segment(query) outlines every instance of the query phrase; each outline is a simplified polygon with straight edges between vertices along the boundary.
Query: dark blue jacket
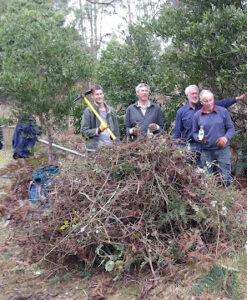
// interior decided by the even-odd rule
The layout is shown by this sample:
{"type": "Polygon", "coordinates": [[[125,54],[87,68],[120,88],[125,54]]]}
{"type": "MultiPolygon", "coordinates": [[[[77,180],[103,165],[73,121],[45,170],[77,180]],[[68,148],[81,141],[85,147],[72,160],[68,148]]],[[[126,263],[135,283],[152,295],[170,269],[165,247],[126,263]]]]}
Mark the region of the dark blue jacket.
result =
{"type": "Polygon", "coordinates": [[[29,117],[24,119],[19,119],[14,131],[12,142],[13,151],[18,154],[21,158],[25,158],[29,156],[31,152],[30,151],[31,149],[35,144],[37,140],[37,135],[41,134],[41,130],[40,129],[37,125],[36,121],[33,117],[29,117]]]}

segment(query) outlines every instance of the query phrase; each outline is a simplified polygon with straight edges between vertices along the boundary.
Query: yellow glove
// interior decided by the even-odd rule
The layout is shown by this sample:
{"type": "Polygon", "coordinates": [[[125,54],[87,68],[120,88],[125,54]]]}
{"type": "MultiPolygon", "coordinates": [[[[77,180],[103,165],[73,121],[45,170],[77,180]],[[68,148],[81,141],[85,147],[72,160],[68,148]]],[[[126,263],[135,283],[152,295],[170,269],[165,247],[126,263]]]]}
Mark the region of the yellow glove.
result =
{"type": "Polygon", "coordinates": [[[102,132],[109,127],[107,123],[106,122],[102,122],[99,128],[99,133],[102,132]]]}

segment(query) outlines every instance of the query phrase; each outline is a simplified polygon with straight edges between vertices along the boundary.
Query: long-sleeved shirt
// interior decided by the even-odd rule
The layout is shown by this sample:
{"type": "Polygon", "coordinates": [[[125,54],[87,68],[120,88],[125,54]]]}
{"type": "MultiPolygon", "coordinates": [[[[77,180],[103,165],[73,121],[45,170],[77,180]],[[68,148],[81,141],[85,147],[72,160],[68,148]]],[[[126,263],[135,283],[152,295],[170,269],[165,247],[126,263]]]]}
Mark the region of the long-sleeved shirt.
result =
{"type": "MultiPolygon", "coordinates": [[[[196,112],[198,112],[202,107],[201,103],[197,108],[193,109],[187,102],[187,104],[181,107],[177,112],[176,117],[175,126],[173,134],[173,139],[182,139],[188,141],[195,142],[193,138],[193,118],[196,112]]],[[[227,98],[225,99],[216,101],[215,103],[217,106],[221,106],[227,108],[233,104],[237,102],[235,98],[227,98]]]]}
{"type": "Polygon", "coordinates": [[[131,135],[130,134],[129,130],[134,127],[139,126],[139,127],[143,132],[147,132],[148,128],[148,126],[152,123],[156,123],[159,127],[159,128],[158,132],[162,130],[164,127],[164,125],[162,113],[160,106],[150,101],[149,100],[149,105],[148,105],[145,113],[143,113],[141,108],[138,104],[138,102],[135,103],[131,105],[127,108],[124,124],[125,131],[127,135],[131,135]]]}
{"type": "Polygon", "coordinates": [[[193,126],[193,137],[196,142],[198,139],[198,133],[201,126],[203,126],[204,130],[204,134],[206,139],[206,143],[201,145],[203,150],[217,150],[221,148],[216,145],[217,138],[224,137],[227,139],[227,143],[225,147],[229,146],[230,139],[234,136],[235,132],[234,126],[229,113],[226,108],[218,106],[214,106],[214,110],[210,113],[205,113],[203,109],[199,111],[194,115],[193,126]]]}

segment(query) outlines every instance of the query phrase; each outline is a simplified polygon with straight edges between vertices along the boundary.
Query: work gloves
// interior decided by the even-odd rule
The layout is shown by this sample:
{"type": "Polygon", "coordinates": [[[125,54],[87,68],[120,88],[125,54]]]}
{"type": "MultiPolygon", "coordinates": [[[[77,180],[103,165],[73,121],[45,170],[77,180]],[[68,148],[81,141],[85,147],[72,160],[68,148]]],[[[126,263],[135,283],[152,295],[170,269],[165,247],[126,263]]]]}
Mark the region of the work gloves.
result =
{"type": "Polygon", "coordinates": [[[154,123],[150,123],[152,124],[149,124],[148,129],[149,127],[149,130],[153,132],[157,131],[159,127],[158,126],[158,125],[154,123]]]}
{"type": "Polygon", "coordinates": [[[1,141],[0,142],[0,151],[3,147],[3,145],[1,141]]]}
{"type": "MultiPolygon", "coordinates": [[[[135,127],[131,128],[131,134],[135,136],[140,136],[142,133],[141,129],[138,127],[135,127]]],[[[154,123],[150,123],[152,124],[149,124],[148,128],[152,133],[158,130],[159,128],[160,127],[156,124],[154,123]]]]}
{"type": "Polygon", "coordinates": [[[141,134],[141,129],[138,127],[134,127],[133,129],[132,127],[131,134],[135,136],[140,136],[141,134]]]}
{"type": "Polygon", "coordinates": [[[216,145],[221,148],[224,148],[226,146],[227,142],[227,138],[223,137],[221,137],[216,140],[216,145]]]}
{"type": "Polygon", "coordinates": [[[100,133],[104,131],[105,129],[109,128],[108,124],[106,122],[102,122],[100,125],[100,127],[98,129],[98,133],[100,133]]]}

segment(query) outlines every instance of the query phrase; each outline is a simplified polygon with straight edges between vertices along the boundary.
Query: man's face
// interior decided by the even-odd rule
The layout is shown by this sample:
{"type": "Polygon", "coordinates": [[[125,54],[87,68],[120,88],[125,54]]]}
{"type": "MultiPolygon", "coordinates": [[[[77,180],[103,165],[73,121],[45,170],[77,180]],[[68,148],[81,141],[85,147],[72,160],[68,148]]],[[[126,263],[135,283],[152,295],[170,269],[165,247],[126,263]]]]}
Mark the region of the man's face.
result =
{"type": "Polygon", "coordinates": [[[102,90],[100,88],[98,91],[97,89],[94,93],[93,92],[91,96],[94,101],[97,105],[99,105],[103,103],[104,103],[104,94],[102,90]]]}
{"type": "Polygon", "coordinates": [[[206,95],[208,96],[204,96],[201,100],[202,105],[204,106],[205,110],[209,112],[213,111],[214,103],[214,97],[210,95],[206,95]]]}
{"type": "Polygon", "coordinates": [[[146,87],[142,87],[137,91],[137,95],[140,101],[145,102],[147,102],[149,98],[149,89],[146,87]]]}
{"type": "Polygon", "coordinates": [[[190,88],[188,93],[187,96],[188,99],[190,103],[195,104],[198,102],[199,98],[199,92],[197,88],[190,88]]]}

